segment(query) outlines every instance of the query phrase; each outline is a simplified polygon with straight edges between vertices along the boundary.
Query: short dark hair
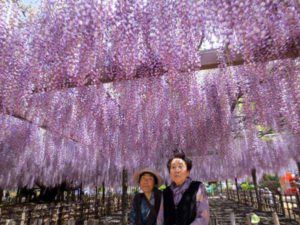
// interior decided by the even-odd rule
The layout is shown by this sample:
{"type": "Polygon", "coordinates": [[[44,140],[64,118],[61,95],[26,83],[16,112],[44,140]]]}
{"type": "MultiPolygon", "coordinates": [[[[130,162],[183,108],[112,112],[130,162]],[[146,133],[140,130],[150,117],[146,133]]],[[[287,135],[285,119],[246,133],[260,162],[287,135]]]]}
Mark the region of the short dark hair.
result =
{"type": "Polygon", "coordinates": [[[157,176],[152,173],[147,171],[142,173],[141,173],[139,177],[138,183],[140,183],[140,181],[142,177],[143,176],[147,174],[152,176],[154,179],[154,184],[157,185],[158,185],[158,178],[156,177],[157,176]]]}
{"type": "Polygon", "coordinates": [[[190,171],[191,171],[192,167],[192,160],[190,158],[186,157],[185,153],[181,152],[180,153],[176,153],[168,160],[167,165],[168,170],[170,173],[171,164],[173,160],[173,159],[177,158],[182,159],[185,163],[187,167],[187,170],[190,171]]]}

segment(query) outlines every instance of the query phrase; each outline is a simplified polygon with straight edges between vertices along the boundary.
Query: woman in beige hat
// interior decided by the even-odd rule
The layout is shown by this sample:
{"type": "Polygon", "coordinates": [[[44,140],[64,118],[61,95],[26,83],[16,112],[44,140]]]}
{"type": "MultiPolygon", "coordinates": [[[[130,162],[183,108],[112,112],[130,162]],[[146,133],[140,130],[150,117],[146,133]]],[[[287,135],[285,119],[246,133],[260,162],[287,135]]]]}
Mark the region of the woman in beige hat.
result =
{"type": "Polygon", "coordinates": [[[162,183],[162,179],[160,175],[154,170],[150,169],[144,169],[139,171],[134,174],[134,180],[139,186],[143,193],[137,193],[134,197],[132,204],[131,211],[129,215],[129,225],[156,225],[156,221],[161,201],[161,191],[158,190],[158,188],[162,183]]]}

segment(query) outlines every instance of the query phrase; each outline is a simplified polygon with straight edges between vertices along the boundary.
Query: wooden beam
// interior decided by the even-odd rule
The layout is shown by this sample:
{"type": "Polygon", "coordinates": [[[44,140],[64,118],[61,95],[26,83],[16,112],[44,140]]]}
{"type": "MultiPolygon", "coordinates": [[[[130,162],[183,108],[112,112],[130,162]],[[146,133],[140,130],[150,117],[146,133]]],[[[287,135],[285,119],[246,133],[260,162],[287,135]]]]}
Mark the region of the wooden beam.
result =
{"type": "MultiPolygon", "coordinates": [[[[59,133],[53,129],[44,125],[36,124],[32,121],[18,114],[14,113],[9,113],[11,114],[2,114],[6,116],[10,116],[12,117],[20,120],[31,124],[37,126],[38,128],[43,130],[56,136],[60,138],[65,139],[81,146],[84,147],[88,148],[91,147],[91,146],[84,143],[72,137],[66,136],[60,133],[59,133]]],[[[1,116],[1,112],[0,114],[1,116]]]]}
{"type": "MultiPolygon", "coordinates": [[[[155,63],[152,69],[145,65],[141,65],[136,71],[136,75],[134,77],[126,79],[122,76],[124,78],[117,78],[117,72],[123,73],[116,65],[110,68],[106,68],[105,72],[99,76],[98,80],[94,81],[93,82],[92,77],[89,73],[81,84],[79,84],[74,81],[66,79],[60,83],[55,86],[51,86],[40,88],[36,87],[32,93],[38,93],[52,91],[60,91],[65,89],[82,87],[85,86],[95,85],[117,81],[124,81],[134,79],[140,79],[144,78],[143,73],[147,73],[146,77],[161,76],[167,72],[160,63],[155,63]],[[112,75],[108,75],[108,71],[111,71],[112,75]]],[[[202,70],[213,69],[217,68],[220,64],[218,54],[219,54],[217,49],[212,50],[207,50],[201,51],[201,65],[196,66],[187,70],[192,71],[197,71],[202,70]]],[[[84,144],[74,138],[66,136],[59,134],[55,131],[43,125],[37,124],[30,120],[25,117],[27,116],[14,112],[9,111],[11,110],[3,110],[2,113],[38,126],[40,128],[53,133],[57,133],[61,137],[73,141],[81,145],[86,146],[84,144]]],[[[295,58],[299,57],[299,51],[295,48],[292,47],[280,58],[274,56],[270,56],[264,60],[267,61],[288,58],[295,58]]],[[[242,55],[237,55],[233,57],[229,57],[230,53],[228,53],[226,59],[226,64],[232,66],[241,65],[245,63],[243,59],[242,55]]],[[[231,111],[233,111],[240,96],[242,96],[242,93],[238,93],[237,97],[237,101],[231,106],[231,111]]],[[[187,68],[181,71],[186,72],[187,68]]],[[[299,174],[300,172],[300,165],[299,168],[299,174]]]]}
{"type": "MultiPolygon", "coordinates": [[[[78,140],[74,138],[67,136],[65,136],[48,127],[44,125],[37,124],[30,120],[26,118],[26,117],[14,112],[10,113],[7,112],[7,114],[3,113],[3,115],[12,117],[16,119],[20,120],[24,122],[29,123],[36,126],[40,129],[45,130],[43,131],[49,132],[55,135],[68,140],[76,143],[83,146],[87,146],[83,143],[82,143],[78,140]]],[[[1,112],[0,114],[1,116],[1,112]]]]}
{"type": "MultiPolygon", "coordinates": [[[[83,77],[80,81],[74,80],[70,77],[66,78],[59,82],[55,82],[56,84],[47,86],[47,84],[43,84],[43,87],[36,86],[32,92],[32,93],[36,93],[54,91],[80,87],[94,85],[96,85],[118,81],[122,81],[138,79],[149,77],[157,77],[165,74],[169,71],[165,69],[163,64],[159,62],[154,62],[151,68],[149,65],[142,64],[138,66],[131,77],[126,77],[125,74],[118,65],[111,65],[107,67],[102,70],[101,74],[96,75],[97,78],[95,79],[95,75],[89,74],[83,77]]],[[[217,49],[213,49],[211,50],[206,50],[200,51],[201,65],[196,65],[181,69],[180,72],[184,73],[187,72],[194,72],[203,70],[216,69],[222,64],[219,59],[219,56],[221,51],[217,49]]],[[[278,60],[280,59],[293,58],[293,59],[299,57],[300,53],[294,45],[291,45],[288,49],[279,56],[268,54],[263,58],[253,59],[252,62],[264,62],[278,60]]],[[[249,63],[251,62],[245,62],[244,58],[242,54],[238,54],[232,55],[227,48],[224,52],[225,59],[224,63],[228,66],[236,66],[249,63]]]]}

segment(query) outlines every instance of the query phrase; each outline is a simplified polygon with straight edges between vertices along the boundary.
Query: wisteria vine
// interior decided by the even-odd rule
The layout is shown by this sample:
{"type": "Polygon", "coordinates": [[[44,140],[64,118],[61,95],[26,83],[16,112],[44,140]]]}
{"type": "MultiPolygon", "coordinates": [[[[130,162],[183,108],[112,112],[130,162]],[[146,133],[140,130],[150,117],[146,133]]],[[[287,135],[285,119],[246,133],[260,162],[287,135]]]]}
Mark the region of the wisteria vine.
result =
{"type": "Polygon", "coordinates": [[[43,2],[33,15],[27,15],[19,9],[18,1],[0,1],[0,94],[1,98],[0,139],[0,187],[33,186],[36,181],[50,186],[66,181],[80,182],[86,185],[95,185],[105,180],[107,184],[117,185],[120,172],[125,167],[131,172],[146,165],[165,171],[165,162],[175,149],[181,149],[194,159],[195,164],[193,176],[202,180],[219,179],[250,174],[251,168],[267,171],[278,171],[289,163],[290,159],[299,160],[300,136],[300,62],[298,58],[300,47],[300,6],[297,1],[261,0],[243,2],[238,0],[224,1],[163,1],[159,0],[143,1],[51,0],[43,2]],[[204,42],[214,42],[215,38],[221,46],[219,50],[219,68],[209,71],[196,71],[201,65],[201,51],[204,42]],[[245,64],[233,67],[228,59],[237,54],[241,55],[245,64]]]}

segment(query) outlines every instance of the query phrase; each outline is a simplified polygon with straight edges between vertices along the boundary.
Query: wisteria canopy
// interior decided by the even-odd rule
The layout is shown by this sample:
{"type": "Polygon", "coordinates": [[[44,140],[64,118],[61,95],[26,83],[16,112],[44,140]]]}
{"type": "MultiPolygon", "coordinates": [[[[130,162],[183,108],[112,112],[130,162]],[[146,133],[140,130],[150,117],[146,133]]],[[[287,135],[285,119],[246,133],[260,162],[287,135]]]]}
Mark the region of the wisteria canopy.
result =
{"type": "Polygon", "coordinates": [[[24,11],[18,1],[2,0],[0,6],[0,101],[1,105],[0,126],[0,188],[10,188],[20,186],[32,187],[37,182],[52,186],[64,181],[79,182],[85,185],[98,185],[104,180],[111,185],[118,183],[120,173],[124,167],[131,172],[141,167],[151,166],[163,172],[167,158],[177,149],[185,152],[194,162],[193,177],[203,180],[222,179],[250,174],[251,169],[276,172],[293,160],[300,160],[300,62],[299,58],[300,44],[300,3],[296,0],[124,0],[45,0],[36,11],[24,11]],[[217,68],[205,71],[204,45],[213,47],[217,42],[217,68]],[[237,66],[236,58],[241,59],[237,66]]]}

